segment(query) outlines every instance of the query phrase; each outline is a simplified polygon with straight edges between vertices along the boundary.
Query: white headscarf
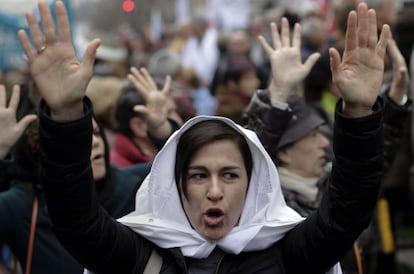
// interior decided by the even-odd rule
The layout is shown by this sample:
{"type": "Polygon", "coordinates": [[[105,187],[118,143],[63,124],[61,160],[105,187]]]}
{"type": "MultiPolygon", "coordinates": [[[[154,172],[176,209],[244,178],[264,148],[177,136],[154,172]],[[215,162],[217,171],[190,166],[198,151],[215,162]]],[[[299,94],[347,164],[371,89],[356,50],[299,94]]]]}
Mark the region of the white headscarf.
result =
{"type": "Polygon", "coordinates": [[[150,173],[145,179],[136,196],[136,210],[118,220],[161,248],[169,248],[180,247],[184,256],[195,258],[207,258],[216,246],[231,254],[238,254],[243,251],[264,250],[282,238],[287,232],[304,219],[299,214],[286,205],[281,189],[277,170],[255,133],[236,124],[229,119],[216,116],[197,116],[186,123],[170,137],[154,160],[150,173]],[[208,120],[215,120],[224,122],[244,136],[250,148],[253,160],[253,167],[245,203],[239,222],[226,236],[216,242],[203,237],[191,227],[180,202],[180,196],[176,186],[174,170],[177,144],[181,135],[195,124],[208,120]]]}

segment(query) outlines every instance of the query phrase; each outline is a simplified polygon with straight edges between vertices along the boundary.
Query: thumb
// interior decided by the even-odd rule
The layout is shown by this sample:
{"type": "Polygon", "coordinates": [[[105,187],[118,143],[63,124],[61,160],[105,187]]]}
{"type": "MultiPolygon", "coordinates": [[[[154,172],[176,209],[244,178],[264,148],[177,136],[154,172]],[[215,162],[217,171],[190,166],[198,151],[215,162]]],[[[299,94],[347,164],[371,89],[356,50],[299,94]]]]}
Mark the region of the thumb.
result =
{"type": "Polygon", "coordinates": [[[136,112],[138,112],[144,115],[145,116],[147,116],[148,112],[148,108],[144,105],[137,105],[135,106],[134,106],[133,110],[136,112]]]}
{"type": "Polygon", "coordinates": [[[88,70],[92,71],[94,63],[97,50],[100,45],[101,41],[100,39],[95,39],[89,43],[86,50],[83,58],[82,63],[84,65],[86,70],[88,70]]]}
{"type": "Polygon", "coordinates": [[[337,79],[339,71],[339,69],[341,58],[339,53],[335,48],[331,48],[329,49],[330,61],[330,66],[332,74],[332,79],[335,83],[335,79],[337,79]]]}
{"type": "Polygon", "coordinates": [[[31,123],[37,119],[37,115],[33,114],[32,114],[24,116],[18,123],[18,126],[21,131],[23,132],[29,125],[31,123]]]}
{"type": "Polygon", "coordinates": [[[310,71],[320,57],[320,53],[314,53],[310,55],[305,62],[304,65],[306,67],[307,71],[310,71]]]}

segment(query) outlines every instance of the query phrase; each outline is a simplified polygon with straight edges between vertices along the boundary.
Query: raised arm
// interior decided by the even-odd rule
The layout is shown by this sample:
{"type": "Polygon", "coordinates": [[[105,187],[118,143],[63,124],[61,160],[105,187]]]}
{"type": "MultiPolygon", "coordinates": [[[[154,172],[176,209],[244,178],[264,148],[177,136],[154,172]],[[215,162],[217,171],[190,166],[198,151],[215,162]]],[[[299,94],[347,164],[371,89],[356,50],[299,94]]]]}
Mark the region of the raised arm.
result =
{"type": "Polygon", "coordinates": [[[19,104],[20,98],[20,88],[17,84],[13,88],[9,102],[7,104],[7,98],[6,91],[4,85],[0,85],[0,159],[4,159],[6,157],[10,150],[22,135],[24,131],[30,123],[37,119],[36,115],[32,114],[24,116],[20,121],[16,121],[16,111],[19,104]]]}
{"type": "Polygon", "coordinates": [[[333,145],[335,156],[327,190],[324,195],[320,207],[305,220],[289,232],[284,239],[284,254],[287,273],[325,273],[345,255],[359,235],[370,223],[377,199],[383,171],[383,158],[384,146],[382,122],[383,112],[383,104],[378,97],[383,77],[384,57],[390,32],[388,25],[383,26],[380,38],[378,38],[375,10],[368,10],[366,3],[360,3],[357,12],[353,11],[349,13],[345,43],[345,48],[342,58],[336,49],[330,49],[331,67],[334,82],[337,86],[342,98],[336,106],[333,145]],[[300,265],[295,262],[301,261],[300,265]]]}
{"type": "Polygon", "coordinates": [[[273,47],[268,43],[263,36],[257,37],[271,62],[272,78],[268,90],[260,90],[255,93],[244,113],[243,117],[245,126],[257,133],[261,141],[269,152],[274,151],[275,147],[286,128],[292,114],[288,109],[286,103],[289,96],[295,94],[298,87],[309,73],[311,69],[318,59],[321,54],[315,53],[309,56],[303,64],[301,58],[301,28],[299,23],[295,25],[292,37],[290,37],[290,32],[288,20],[282,17],[280,35],[275,23],[270,23],[273,47]]]}
{"type": "Polygon", "coordinates": [[[93,126],[92,122],[93,110],[92,103],[85,95],[86,87],[91,79],[95,53],[100,40],[93,40],[88,46],[82,61],[77,59],[71,40],[69,22],[64,4],[59,0],[55,4],[57,19],[57,32],[49,6],[45,1],[38,4],[43,30],[40,29],[33,12],[27,13],[27,20],[34,45],[29,42],[28,35],[23,31],[19,31],[19,37],[27,58],[31,74],[43,98],[39,108],[39,135],[41,155],[40,162],[42,171],[40,176],[44,189],[48,210],[56,236],[73,257],[86,268],[98,273],[128,273],[132,268],[142,272],[151,251],[150,243],[144,240],[125,226],[117,222],[100,206],[95,190],[91,162],[91,154],[93,139],[93,126]]]}
{"type": "Polygon", "coordinates": [[[47,2],[39,2],[38,6],[43,26],[43,30],[40,29],[35,14],[31,11],[27,12],[26,17],[33,43],[30,42],[28,35],[23,29],[18,32],[18,36],[28,62],[31,74],[38,88],[42,98],[46,101],[50,109],[52,118],[60,121],[76,119],[83,115],[83,100],[85,96],[86,89],[92,76],[94,60],[96,51],[101,41],[96,39],[89,44],[81,62],[76,56],[71,37],[71,31],[67,14],[63,1],[56,1],[55,6],[57,17],[57,30],[56,28],[47,2]]]}

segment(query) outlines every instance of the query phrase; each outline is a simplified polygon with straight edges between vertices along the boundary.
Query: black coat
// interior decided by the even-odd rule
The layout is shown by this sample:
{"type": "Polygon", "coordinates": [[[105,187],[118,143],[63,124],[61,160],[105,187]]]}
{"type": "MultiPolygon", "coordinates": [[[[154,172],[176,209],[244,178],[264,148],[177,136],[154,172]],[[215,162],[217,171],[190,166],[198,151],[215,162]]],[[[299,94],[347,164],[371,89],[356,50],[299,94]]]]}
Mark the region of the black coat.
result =
{"type": "MultiPolygon", "coordinates": [[[[337,108],[334,136],[334,150],[336,156],[327,193],[325,194],[320,207],[306,219],[286,234],[284,238],[265,250],[253,252],[244,252],[238,255],[225,255],[217,266],[217,273],[325,273],[348,251],[359,234],[369,224],[376,201],[382,173],[383,159],[382,104],[377,102],[372,115],[355,119],[347,118],[337,108]]],[[[85,98],[85,116],[76,121],[58,122],[51,120],[48,116],[47,106],[43,103],[41,107],[40,122],[40,135],[42,154],[42,173],[50,215],[57,235],[69,252],[90,270],[100,273],[142,273],[154,246],[129,228],[113,220],[100,208],[90,182],[92,178],[89,156],[91,147],[90,141],[92,130],[90,101],[85,98]]],[[[173,250],[157,250],[163,259],[162,273],[186,273],[186,261],[177,248],[173,250]]]]}

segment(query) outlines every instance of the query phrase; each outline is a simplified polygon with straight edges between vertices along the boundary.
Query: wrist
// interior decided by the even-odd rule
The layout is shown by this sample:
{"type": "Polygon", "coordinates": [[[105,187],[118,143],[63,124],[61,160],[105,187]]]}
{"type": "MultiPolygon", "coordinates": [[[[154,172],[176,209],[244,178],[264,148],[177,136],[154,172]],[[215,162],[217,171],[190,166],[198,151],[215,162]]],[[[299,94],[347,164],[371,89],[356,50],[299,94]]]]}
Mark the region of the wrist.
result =
{"type": "Polygon", "coordinates": [[[347,102],[343,101],[342,106],[342,112],[348,116],[353,118],[357,118],[365,116],[367,116],[373,113],[372,107],[362,106],[358,105],[354,105],[350,103],[345,103],[347,102]]]}
{"type": "Polygon", "coordinates": [[[149,125],[148,127],[148,131],[150,135],[158,139],[163,139],[167,138],[170,134],[172,130],[172,128],[170,123],[167,118],[166,120],[163,121],[163,122],[156,125],[149,125]]]}
{"type": "Polygon", "coordinates": [[[50,110],[51,118],[57,121],[65,121],[74,120],[78,119],[84,115],[84,111],[83,102],[82,100],[81,102],[74,104],[71,106],[67,106],[60,108],[53,109],[51,108],[50,110]]]}
{"type": "Polygon", "coordinates": [[[389,93],[389,95],[388,95],[391,100],[396,104],[402,106],[406,104],[408,100],[408,96],[405,94],[404,94],[401,96],[397,96],[393,94],[389,93]]]}
{"type": "Polygon", "coordinates": [[[4,160],[8,154],[10,149],[11,148],[7,148],[4,146],[0,146],[0,160],[4,160]]]}
{"type": "Polygon", "coordinates": [[[279,85],[275,84],[273,80],[269,86],[270,96],[271,97],[270,99],[274,101],[285,102],[287,102],[287,100],[291,93],[292,93],[293,87],[288,85],[279,85]]]}

